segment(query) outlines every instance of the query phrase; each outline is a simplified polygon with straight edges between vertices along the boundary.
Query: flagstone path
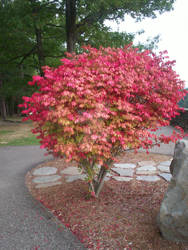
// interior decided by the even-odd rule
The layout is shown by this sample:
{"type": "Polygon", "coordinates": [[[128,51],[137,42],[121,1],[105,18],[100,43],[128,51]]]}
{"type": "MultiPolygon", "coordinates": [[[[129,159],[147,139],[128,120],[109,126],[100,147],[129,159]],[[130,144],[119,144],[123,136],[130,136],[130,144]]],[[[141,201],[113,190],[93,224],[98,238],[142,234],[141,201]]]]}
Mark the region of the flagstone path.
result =
{"type": "MultiPolygon", "coordinates": [[[[171,178],[169,167],[171,163],[171,160],[167,161],[161,162],[157,164],[153,161],[141,161],[136,164],[130,163],[122,163],[114,164],[110,171],[105,178],[105,182],[110,180],[113,179],[117,181],[122,181],[126,182],[134,180],[149,182],[155,182],[163,179],[169,182],[171,178]]],[[[68,167],[63,170],[58,174],[58,169],[55,167],[45,167],[45,166],[33,170],[32,175],[33,176],[32,181],[34,185],[35,183],[35,188],[43,188],[62,184],[62,177],[64,176],[66,182],[72,182],[79,179],[83,180],[87,176],[80,172],[78,168],[74,167],[68,167]]]]}

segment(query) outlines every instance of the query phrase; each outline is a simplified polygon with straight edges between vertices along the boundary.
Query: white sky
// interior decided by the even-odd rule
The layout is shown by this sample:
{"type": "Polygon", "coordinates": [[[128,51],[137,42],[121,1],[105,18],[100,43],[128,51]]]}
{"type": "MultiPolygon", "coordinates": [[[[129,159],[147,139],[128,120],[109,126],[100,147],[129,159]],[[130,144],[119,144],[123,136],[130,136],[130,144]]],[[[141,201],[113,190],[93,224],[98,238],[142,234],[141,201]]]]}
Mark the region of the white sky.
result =
{"type": "Polygon", "coordinates": [[[175,68],[176,72],[180,75],[180,79],[186,81],[186,87],[188,87],[188,0],[176,0],[174,6],[174,10],[170,12],[165,12],[164,14],[160,15],[155,19],[147,18],[141,22],[136,23],[131,17],[127,16],[125,17],[125,21],[120,23],[119,25],[115,23],[109,22],[105,23],[110,26],[115,30],[130,32],[134,32],[144,29],[145,33],[139,36],[137,34],[136,41],[144,42],[149,37],[153,37],[159,34],[160,36],[160,40],[158,44],[158,50],[160,51],[167,50],[170,60],[176,60],[176,64],[175,68]]]}

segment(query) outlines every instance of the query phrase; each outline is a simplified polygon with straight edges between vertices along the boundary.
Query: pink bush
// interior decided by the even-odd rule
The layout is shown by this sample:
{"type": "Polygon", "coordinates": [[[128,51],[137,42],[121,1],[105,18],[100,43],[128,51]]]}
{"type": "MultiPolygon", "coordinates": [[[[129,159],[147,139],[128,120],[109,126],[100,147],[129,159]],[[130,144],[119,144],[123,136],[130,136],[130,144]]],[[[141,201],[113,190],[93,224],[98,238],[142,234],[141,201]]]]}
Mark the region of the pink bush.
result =
{"type": "Polygon", "coordinates": [[[128,148],[150,148],[154,143],[175,141],[181,137],[181,133],[174,132],[172,136],[168,136],[162,135],[157,137],[151,130],[156,130],[161,126],[165,126],[169,125],[169,120],[177,115],[179,108],[177,104],[185,94],[184,83],[172,69],[174,62],[168,61],[163,52],[158,57],[149,51],[140,52],[136,49],[129,46],[122,49],[106,48],[95,49],[87,46],[84,53],[79,55],[74,55],[68,54],[66,58],[62,59],[62,65],[55,69],[44,67],[44,77],[34,76],[33,81],[28,83],[31,85],[37,84],[40,89],[30,97],[23,97],[24,103],[20,106],[24,107],[23,114],[27,114],[27,119],[34,121],[35,127],[33,133],[39,134],[41,145],[56,156],[65,157],[69,161],[75,160],[80,168],[87,174],[87,180],[90,186],[91,195],[98,196],[103,184],[104,178],[116,157],[119,153],[128,148]],[[97,164],[101,166],[99,171],[97,164]]]}

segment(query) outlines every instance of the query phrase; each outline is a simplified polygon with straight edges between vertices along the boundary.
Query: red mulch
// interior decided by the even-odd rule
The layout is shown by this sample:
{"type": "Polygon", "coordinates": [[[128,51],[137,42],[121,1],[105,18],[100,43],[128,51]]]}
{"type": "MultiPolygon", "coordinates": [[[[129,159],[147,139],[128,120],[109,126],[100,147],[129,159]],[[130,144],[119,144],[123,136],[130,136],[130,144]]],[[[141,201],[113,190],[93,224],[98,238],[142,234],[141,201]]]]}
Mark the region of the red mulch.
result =
{"type": "MultiPolygon", "coordinates": [[[[169,249],[176,250],[180,249],[184,250],[188,249],[188,244],[177,244],[166,240],[162,238],[157,227],[156,218],[165,192],[168,185],[168,183],[162,180],[157,182],[151,183],[138,181],[120,182],[113,180],[106,182],[98,199],[88,198],[88,186],[84,181],[78,180],[71,183],[66,183],[64,176],[62,185],[45,188],[36,189],[32,181],[32,171],[26,175],[26,183],[32,195],[46,207],[67,227],[71,230],[88,249],[107,249],[112,250],[116,249],[149,250],[165,250],[169,249]]],[[[153,160],[157,162],[167,160],[170,158],[169,156],[139,153],[136,155],[133,153],[127,153],[120,156],[120,162],[136,162],[140,160],[153,160]]],[[[73,164],[68,164],[61,160],[56,160],[37,166],[37,168],[45,165],[57,167],[59,171],[73,164]]]]}

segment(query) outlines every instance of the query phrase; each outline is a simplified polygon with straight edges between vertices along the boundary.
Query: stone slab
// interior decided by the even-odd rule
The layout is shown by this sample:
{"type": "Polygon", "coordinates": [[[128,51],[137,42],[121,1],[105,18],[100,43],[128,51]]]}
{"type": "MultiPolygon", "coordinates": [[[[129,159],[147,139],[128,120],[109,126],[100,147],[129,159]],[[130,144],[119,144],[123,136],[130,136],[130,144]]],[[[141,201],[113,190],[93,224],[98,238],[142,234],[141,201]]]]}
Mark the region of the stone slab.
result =
{"type": "Polygon", "coordinates": [[[75,176],[76,175],[80,175],[81,173],[77,167],[69,167],[65,169],[60,172],[62,174],[71,175],[75,176]]]}
{"type": "Polygon", "coordinates": [[[136,168],[136,164],[130,163],[118,163],[113,165],[118,168],[128,169],[132,169],[136,168]]]}
{"type": "Polygon", "coordinates": [[[150,166],[148,165],[146,166],[145,166],[137,168],[137,170],[151,171],[155,171],[156,169],[157,168],[151,165],[150,166]]]}
{"type": "Polygon", "coordinates": [[[82,175],[80,174],[78,175],[66,176],[66,182],[72,182],[78,180],[84,180],[86,176],[87,175],[82,175]]]}
{"type": "Polygon", "coordinates": [[[148,174],[152,175],[156,173],[156,167],[155,167],[151,165],[152,166],[145,166],[137,168],[136,173],[137,174],[139,174],[150,175],[148,174]]]}
{"type": "Polygon", "coordinates": [[[62,178],[60,177],[62,176],[56,175],[51,175],[49,176],[38,176],[32,179],[32,182],[35,183],[45,183],[54,182],[62,178]]]}
{"type": "Polygon", "coordinates": [[[170,173],[170,171],[169,166],[161,165],[157,166],[157,167],[161,172],[170,173]]]}
{"type": "Polygon", "coordinates": [[[137,176],[136,179],[140,181],[155,182],[160,180],[160,178],[159,177],[154,175],[155,176],[137,176]]]}
{"type": "Polygon", "coordinates": [[[109,177],[105,176],[104,181],[109,181],[111,179],[109,177]]]}
{"type": "Polygon", "coordinates": [[[112,170],[119,174],[121,176],[128,176],[132,177],[134,173],[134,170],[130,169],[115,168],[112,168],[112,170]]]}
{"type": "Polygon", "coordinates": [[[170,182],[172,175],[167,173],[160,173],[159,176],[160,176],[167,181],[170,182]]]}
{"type": "Polygon", "coordinates": [[[38,189],[39,188],[44,188],[58,185],[63,184],[59,181],[55,182],[47,183],[38,184],[34,187],[38,189]]]}
{"type": "Polygon", "coordinates": [[[56,174],[57,170],[57,168],[53,167],[42,167],[37,169],[36,168],[33,172],[33,175],[51,175],[56,174]]]}
{"type": "Polygon", "coordinates": [[[160,165],[169,166],[170,166],[171,162],[171,160],[168,161],[160,162],[160,165]]]}
{"type": "Polygon", "coordinates": [[[146,166],[151,166],[152,165],[153,166],[157,164],[153,161],[140,161],[139,163],[138,161],[138,165],[141,167],[146,166]]]}
{"type": "Polygon", "coordinates": [[[107,172],[106,177],[112,177],[113,175],[111,172],[109,173],[108,174],[107,172]]]}
{"type": "Polygon", "coordinates": [[[130,181],[134,178],[129,177],[115,176],[112,177],[112,178],[118,181],[130,181]]]}

